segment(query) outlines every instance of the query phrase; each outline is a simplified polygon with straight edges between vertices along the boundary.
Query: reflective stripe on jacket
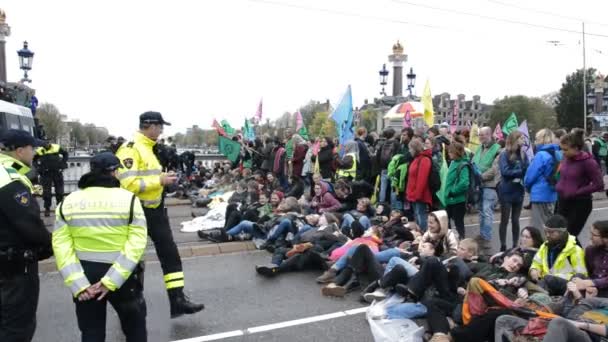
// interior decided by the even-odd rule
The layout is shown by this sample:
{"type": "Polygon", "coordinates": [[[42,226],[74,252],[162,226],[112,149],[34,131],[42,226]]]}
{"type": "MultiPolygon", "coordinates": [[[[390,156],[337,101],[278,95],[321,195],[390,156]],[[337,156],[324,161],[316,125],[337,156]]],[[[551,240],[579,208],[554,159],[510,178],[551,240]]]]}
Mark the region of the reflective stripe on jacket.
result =
{"type": "Polygon", "coordinates": [[[56,210],[56,219],[52,239],[52,244],[58,270],[62,276],[66,285],[75,297],[90,285],[84,273],[80,260],[112,264],[108,271],[100,281],[109,289],[114,291],[122,286],[132,273],[143,254],[147,241],[147,227],[143,210],[139,201],[133,199],[133,194],[123,189],[117,188],[91,187],[70,194],[56,210]],[[132,201],[133,205],[132,220],[129,225],[132,201]]]}
{"type": "Polygon", "coordinates": [[[575,274],[587,275],[587,271],[585,261],[584,250],[576,244],[576,237],[569,235],[566,245],[554,261],[553,265],[550,269],[548,260],[549,250],[547,243],[544,243],[540,248],[534,257],[530,270],[535,269],[540,271],[540,279],[548,275],[556,276],[569,281],[575,274]]]}
{"type": "Polygon", "coordinates": [[[123,144],[118,150],[116,154],[122,163],[124,167],[117,170],[119,179],[121,183],[121,187],[133,193],[142,201],[142,205],[147,208],[156,208],[161,204],[162,198],[163,187],[160,182],[160,176],[162,172],[162,167],[153,150],[156,142],[137,132],[134,137],[134,141],[129,143],[123,144]]]}

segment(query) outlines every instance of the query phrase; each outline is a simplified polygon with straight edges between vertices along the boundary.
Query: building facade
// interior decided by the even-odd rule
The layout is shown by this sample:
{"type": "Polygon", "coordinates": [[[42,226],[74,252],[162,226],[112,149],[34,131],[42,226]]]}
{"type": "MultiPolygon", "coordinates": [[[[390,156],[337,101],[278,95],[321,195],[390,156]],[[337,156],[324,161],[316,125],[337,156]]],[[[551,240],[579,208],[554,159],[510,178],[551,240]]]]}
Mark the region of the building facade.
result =
{"type": "Polygon", "coordinates": [[[435,124],[447,123],[450,124],[454,123],[458,129],[468,127],[475,121],[480,127],[488,124],[492,107],[493,106],[482,103],[479,95],[474,95],[471,100],[466,100],[466,95],[460,94],[454,99],[451,99],[450,93],[443,93],[433,98],[433,104],[435,115],[435,124]]]}

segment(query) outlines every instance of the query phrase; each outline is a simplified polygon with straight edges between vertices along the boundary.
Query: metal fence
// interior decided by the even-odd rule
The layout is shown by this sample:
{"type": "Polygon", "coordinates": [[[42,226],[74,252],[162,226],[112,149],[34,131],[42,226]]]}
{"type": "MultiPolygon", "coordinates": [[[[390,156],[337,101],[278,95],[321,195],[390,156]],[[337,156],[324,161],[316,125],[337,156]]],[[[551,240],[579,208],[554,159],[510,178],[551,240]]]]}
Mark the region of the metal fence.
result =
{"type": "MultiPolygon", "coordinates": [[[[67,193],[73,192],[78,189],[77,184],[82,175],[90,171],[90,156],[70,156],[67,169],[63,171],[64,181],[64,191],[67,193]]],[[[212,167],[214,162],[219,162],[226,161],[226,156],[219,154],[198,154],[194,157],[196,161],[202,161],[204,166],[208,168],[212,167]]]]}

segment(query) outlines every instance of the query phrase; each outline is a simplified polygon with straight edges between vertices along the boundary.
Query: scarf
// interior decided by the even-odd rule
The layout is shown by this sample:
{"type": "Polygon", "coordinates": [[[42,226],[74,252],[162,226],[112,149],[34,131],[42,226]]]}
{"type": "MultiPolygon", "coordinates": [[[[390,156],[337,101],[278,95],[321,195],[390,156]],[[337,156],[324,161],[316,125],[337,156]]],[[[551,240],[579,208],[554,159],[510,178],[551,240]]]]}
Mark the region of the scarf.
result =
{"type": "Polygon", "coordinates": [[[483,173],[490,169],[492,165],[494,160],[500,149],[500,145],[496,143],[493,143],[492,146],[486,149],[484,145],[480,146],[477,152],[474,156],[473,161],[479,169],[481,173],[483,173]]]}

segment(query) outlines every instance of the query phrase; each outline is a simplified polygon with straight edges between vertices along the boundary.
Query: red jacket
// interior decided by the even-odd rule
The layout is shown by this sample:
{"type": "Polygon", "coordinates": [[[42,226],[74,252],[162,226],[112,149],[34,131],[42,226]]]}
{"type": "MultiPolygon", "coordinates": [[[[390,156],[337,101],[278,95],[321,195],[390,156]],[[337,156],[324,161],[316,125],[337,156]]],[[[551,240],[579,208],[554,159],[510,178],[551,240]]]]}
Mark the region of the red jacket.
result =
{"type": "Polygon", "coordinates": [[[406,199],[410,202],[423,202],[432,205],[432,194],[429,185],[429,180],[432,168],[432,149],[423,150],[418,156],[416,156],[409,166],[406,193],[406,199]]]}
{"type": "Polygon", "coordinates": [[[299,177],[303,176],[302,175],[303,168],[306,155],[308,148],[306,145],[297,145],[294,149],[294,153],[292,159],[292,175],[299,177]]]}

